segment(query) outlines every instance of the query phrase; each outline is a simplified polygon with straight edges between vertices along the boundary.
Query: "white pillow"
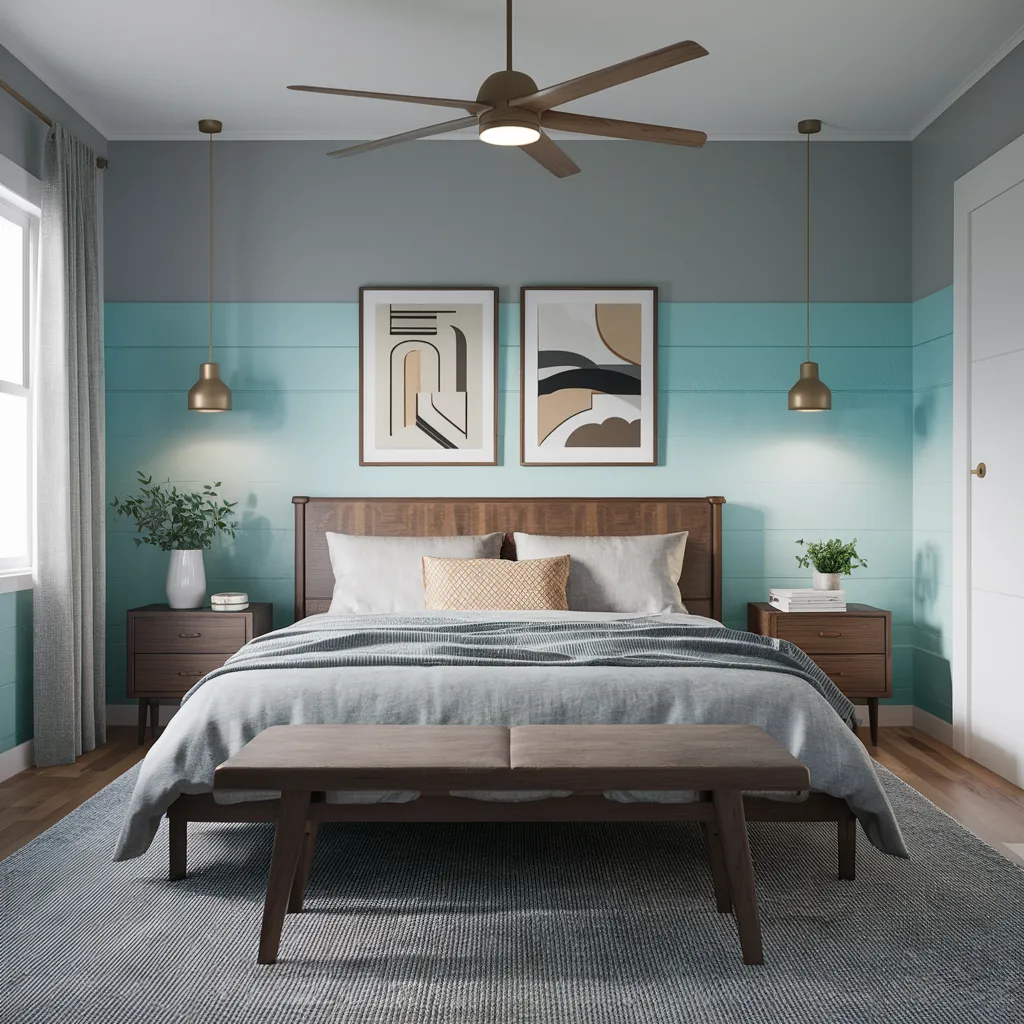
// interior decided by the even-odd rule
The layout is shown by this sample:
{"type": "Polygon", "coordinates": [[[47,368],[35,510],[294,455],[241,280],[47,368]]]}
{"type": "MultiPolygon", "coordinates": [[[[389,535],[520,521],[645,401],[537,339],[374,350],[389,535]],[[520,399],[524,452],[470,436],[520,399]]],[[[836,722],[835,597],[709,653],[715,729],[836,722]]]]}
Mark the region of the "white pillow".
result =
{"type": "Polygon", "coordinates": [[[515,532],[516,558],[525,559],[547,558],[565,554],[570,556],[570,571],[567,589],[568,609],[575,611],[641,613],[647,614],[685,613],[678,585],[682,570],[687,533],[605,537],[579,537],[535,535],[515,532]]]}
{"type": "Polygon", "coordinates": [[[424,610],[424,597],[422,559],[425,555],[450,558],[499,558],[504,534],[499,532],[485,535],[441,537],[387,537],[359,536],[327,532],[327,539],[335,583],[329,614],[379,614],[419,612],[424,610]]]}

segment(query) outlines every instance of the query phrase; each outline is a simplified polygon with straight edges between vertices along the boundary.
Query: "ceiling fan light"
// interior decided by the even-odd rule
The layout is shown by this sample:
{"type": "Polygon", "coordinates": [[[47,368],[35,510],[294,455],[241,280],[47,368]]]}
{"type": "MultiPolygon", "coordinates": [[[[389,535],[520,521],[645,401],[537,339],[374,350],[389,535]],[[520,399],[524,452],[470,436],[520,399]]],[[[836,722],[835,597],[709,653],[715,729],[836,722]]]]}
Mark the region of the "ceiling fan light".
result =
{"type": "Polygon", "coordinates": [[[506,124],[504,125],[492,125],[481,129],[479,133],[480,140],[489,144],[501,146],[524,146],[538,141],[541,133],[534,127],[524,125],[506,124]]]}

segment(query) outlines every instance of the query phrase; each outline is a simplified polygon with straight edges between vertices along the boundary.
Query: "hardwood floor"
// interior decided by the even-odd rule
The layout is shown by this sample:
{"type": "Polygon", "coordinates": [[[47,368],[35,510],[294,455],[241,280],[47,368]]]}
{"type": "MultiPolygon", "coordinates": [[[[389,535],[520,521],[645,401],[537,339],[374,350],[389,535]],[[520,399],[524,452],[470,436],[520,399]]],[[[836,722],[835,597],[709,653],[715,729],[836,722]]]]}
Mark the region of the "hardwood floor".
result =
{"type": "MultiPolygon", "coordinates": [[[[968,829],[1012,861],[1024,865],[1024,791],[921,732],[911,728],[882,727],[879,731],[879,747],[872,752],[878,761],[964,825],[968,829]]],[[[81,757],[74,765],[23,771],[0,784],[0,859],[10,855],[137,763],[148,748],[137,746],[134,728],[110,728],[106,745],[81,757]]]]}

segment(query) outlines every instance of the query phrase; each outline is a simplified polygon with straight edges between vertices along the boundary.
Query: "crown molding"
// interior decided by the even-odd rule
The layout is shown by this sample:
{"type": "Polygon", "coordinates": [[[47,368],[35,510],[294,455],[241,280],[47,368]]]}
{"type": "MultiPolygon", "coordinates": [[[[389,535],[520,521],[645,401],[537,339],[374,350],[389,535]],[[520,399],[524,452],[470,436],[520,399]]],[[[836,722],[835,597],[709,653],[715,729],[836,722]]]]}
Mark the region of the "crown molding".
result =
{"type": "Polygon", "coordinates": [[[997,49],[950,93],[921,121],[908,133],[911,140],[915,139],[1020,44],[1024,41],[1024,24],[1010,38],[997,49]]]}
{"type": "MultiPolygon", "coordinates": [[[[233,131],[225,129],[219,136],[220,141],[313,141],[329,143],[369,141],[384,136],[388,129],[376,134],[352,134],[342,137],[315,132],[263,132],[233,131]]],[[[907,131],[851,131],[833,128],[826,125],[821,137],[821,141],[842,142],[910,142],[911,136],[907,131]]],[[[711,132],[707,134],[709,142],[787,142],[804,143],[804,137],[793,131],[765,132],[711,132]]],[[[114,133],[107,137],[110,143],[144,142],[207,142],[206,136],[191,130],[187,132],[164,132],[114,133]]],[[[626,141],[573,133],[549,132],[553,139],[563,142],[582,141],[612,143],[626,141]]],[[[471,128],[428,139],[416,140],[426,142],[476,141],[477,135],[471,128]]]]}

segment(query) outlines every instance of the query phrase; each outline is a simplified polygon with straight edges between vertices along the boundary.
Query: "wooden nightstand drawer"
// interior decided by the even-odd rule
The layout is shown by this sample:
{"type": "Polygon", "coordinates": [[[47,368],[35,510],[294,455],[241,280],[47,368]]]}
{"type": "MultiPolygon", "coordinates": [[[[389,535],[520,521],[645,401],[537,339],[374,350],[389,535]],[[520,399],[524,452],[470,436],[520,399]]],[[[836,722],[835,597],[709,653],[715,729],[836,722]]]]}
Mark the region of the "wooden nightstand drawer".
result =
{"type": "Polygon", "coordinates": [[[136,616],[134,620],[134,649],[136,653],[199,653],[212,652],[230,654],[238,650],[246,641],[246,620],[241,613],[216,613],[206,612],[192,615],[184,613],[170,615],[136,616]]]}
{"type": "Polygon", "coordinates": [[[887,693],[886,666],[886,657],[883,653],[869,655],[816,655],[812,659],[839,688],[849,695],[864,696],[876,694],[881,695],[887,693]]]}
{"type": "Polygon", "coordinates": [[[886,620],[880,616],[861,616],[844,613],[792,613],[778,616],[776,636],[793,643],[809,654],[886,654],[886,620]]]}
{"type": "Polygon", "coordinates": [[[224,664],[230,654],[135,654],[134,659],[134,693],[139,694],[184,694],[204,675],[224,664]]]}

